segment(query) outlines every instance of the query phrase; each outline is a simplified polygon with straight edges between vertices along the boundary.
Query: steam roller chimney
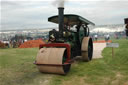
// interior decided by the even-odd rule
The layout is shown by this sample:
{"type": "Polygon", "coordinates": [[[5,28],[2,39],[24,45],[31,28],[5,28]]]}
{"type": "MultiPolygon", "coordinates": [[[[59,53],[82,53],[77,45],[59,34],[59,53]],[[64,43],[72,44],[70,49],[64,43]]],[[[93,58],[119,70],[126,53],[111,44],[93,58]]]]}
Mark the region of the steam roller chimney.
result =
{"type": "Polygon", "coordinates": [[[59,32],[62,33],[64,28],[64,7],[58,7],[58,18],[59,28],[59,32]]]}

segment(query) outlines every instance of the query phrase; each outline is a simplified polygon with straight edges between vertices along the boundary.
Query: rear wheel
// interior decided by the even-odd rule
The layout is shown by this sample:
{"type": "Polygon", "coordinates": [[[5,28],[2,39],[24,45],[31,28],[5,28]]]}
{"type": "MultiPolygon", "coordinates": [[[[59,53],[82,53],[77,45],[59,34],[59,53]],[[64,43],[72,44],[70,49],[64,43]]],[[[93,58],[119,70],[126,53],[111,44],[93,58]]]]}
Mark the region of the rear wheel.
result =
{"type": "Polygon", "coordinates": [[[84,37],[82,42],[81,53],[83,62],[84,61],[90,61],[92,59],[93,53],[93,45],[92,38],[88,37],[84,37]]]}

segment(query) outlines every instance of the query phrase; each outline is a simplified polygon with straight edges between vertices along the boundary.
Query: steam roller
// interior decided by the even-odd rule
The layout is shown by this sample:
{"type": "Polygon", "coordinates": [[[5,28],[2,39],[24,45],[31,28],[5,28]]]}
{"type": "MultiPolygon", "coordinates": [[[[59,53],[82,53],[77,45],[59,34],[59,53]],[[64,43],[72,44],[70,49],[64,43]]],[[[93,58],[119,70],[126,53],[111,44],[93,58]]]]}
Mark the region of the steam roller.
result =
{"type": "Polygon", "coordinates": [[[64,9],[63,7],[59,7],[58,10],[58,15],[53,16],[48,18],[48,21],[54,23],[59,24],[59,30],[55,29],[53,29],[50,31],[49,32],[49,39],[47,44],[41,44],[39,47],[39,51],[37,55],[35,63],[37,66],[40,72],[47,73],[64,74],[64,75],[68,73],[71,67],[71,65],[76,58],[77,60],[77,56],[81,56],[82,61],[88,61],[92,60],[93,50],[93,44],[92,39],[93,38],[89,37],[89,29],[88,25],[95,25],[95,24],[84,18],[78,15],[72,14],[64,14],[64,9]]]}

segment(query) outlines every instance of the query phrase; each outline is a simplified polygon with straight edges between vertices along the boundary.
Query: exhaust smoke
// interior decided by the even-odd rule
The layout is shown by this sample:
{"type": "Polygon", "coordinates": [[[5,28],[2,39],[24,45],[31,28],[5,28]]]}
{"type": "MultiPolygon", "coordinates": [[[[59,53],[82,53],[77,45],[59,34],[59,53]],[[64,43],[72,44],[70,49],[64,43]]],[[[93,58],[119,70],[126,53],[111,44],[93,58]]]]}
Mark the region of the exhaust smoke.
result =
{"type": "Polygon", "coordinates": [[[60,7],[64,7],[64,5],[67,0],[55,0],[53,3],[54,6],[60,7]]]}
{"type": "Polygon", "coordinates": [[[59,32],[62,34],[64,27],[64,5],[67,0],[55,0],[53,3],[54,6],[57,6],[58,10],[58,18],[59,28],[59,32]]]}

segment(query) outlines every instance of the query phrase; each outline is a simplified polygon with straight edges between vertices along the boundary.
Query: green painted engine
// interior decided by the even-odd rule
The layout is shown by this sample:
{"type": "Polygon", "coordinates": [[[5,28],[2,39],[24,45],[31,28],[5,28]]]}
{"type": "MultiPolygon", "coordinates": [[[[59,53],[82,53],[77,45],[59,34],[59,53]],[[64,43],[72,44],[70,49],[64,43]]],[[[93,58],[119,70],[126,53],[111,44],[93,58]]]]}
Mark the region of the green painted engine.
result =
{"type": "MultiPolygon", "coordinates": [[[[71,55],[72,57],[76,56],[80,56],[81,55],[81,51],[82,41],[84,37],[89,37],[89,29],[88,25],[90,24],[94,25],[93,23],[82,17],[77,15],[71,14],[67,14],[65,15],[64,16],[64,26],[63,30],[61,29],[63,31],[58,31],[54,29],[49,32],[49,42],[56,43],[66,43],[70,44],[71,48],[71,55]]],[[[53,16],[49,18],[48,19],[49,22],[58,23],[58,16],[53,16]]]]}
{"type": "Polygon", "coordinates": [[[93,44],[92,39],[93,38],[89,37],[89,29],[88,24],[93,25],[95,24],[86,19],[80,16],[72,14],[63,14],[63,9],[65,8],[58,8],[59,10],[59,14],[55,16],[50,17],[49,16],[48,21],[54,23],[59,24],[59,31],[58,29],[54,29],[50,31],[49,32],[49,38],[48,43],[40,45],[40,49],[37,55],[35,64],[36,64],[40,72],[51,73],[63,74],[67,74],[69,71],[73,60],[74,61],[77,57],[78,56],[83,56],[80,58],[84,61],[89,61],[92,59],[93,53],[93,44]]]}

